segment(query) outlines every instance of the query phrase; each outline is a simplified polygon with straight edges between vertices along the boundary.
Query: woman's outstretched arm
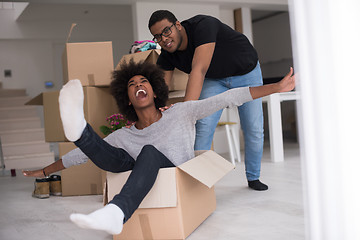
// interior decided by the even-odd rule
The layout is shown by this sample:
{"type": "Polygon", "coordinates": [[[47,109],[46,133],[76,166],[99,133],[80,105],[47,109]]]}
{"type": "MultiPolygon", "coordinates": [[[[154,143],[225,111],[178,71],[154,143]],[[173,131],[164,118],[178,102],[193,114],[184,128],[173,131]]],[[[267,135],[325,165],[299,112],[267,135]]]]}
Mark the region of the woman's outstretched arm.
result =
{"type": "Polygon", "coordinates": [[[61,171],[61,170],[65,169],[65,168],[62,162],[62,159],[59,159],[53,163],[41,169],[31,171],[29,170],[24,170],[22,171],[24,176],[31,177],[43,178],[46,177],[55,172],[61,171]]]}
{"type": "Polygon", "coordinates": [[[186,111],[191,118],[195,121],[202,118],[206,117],[219,110],[229,106],[240,106],[244,103],[259,98],[275,93],[286,92],[293,90],[295,86],[295,76],[293,76],[293,70],[291,67],[289,73],[279,82],[272,84],[254,87],[244,87],[234,88],[226,91],[217,95],[204,99],[196,101],[191,101],[185,102],[186,106],[186,111]]]}

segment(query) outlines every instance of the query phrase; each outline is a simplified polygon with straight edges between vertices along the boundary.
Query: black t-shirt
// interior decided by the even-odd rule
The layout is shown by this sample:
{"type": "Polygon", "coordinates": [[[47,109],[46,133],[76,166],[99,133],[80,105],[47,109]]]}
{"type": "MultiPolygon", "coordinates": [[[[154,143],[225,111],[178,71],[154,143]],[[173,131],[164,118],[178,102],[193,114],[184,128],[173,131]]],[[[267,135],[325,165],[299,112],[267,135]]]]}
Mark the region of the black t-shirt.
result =
{"type": "Polygon", "coordinates": [[[222,78],[246,74],[255,68],[258,60],[258,56],[256,51],[247,38],[241,33],[234,30],[214,17],[203,15],[198,15],[180,23],[185,28],[188,38],[188,45],[186,50],[170,53],[163,50],[158,58],[157,63],[163,70],[174,70],[175,67],[186,73],[190,73],[191,71],[192,61],[196,47],[208,43],[215,42],[215,48],[209,68],[206,74],[206,78],[222,78]]]}

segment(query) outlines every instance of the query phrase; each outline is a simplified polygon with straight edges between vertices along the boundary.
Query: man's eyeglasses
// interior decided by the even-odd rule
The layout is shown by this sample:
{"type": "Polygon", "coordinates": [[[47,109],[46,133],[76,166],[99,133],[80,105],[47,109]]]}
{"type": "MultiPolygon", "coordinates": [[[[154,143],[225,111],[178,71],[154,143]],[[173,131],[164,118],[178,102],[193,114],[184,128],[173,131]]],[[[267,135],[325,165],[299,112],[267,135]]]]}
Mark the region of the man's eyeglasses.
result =
{"type": "Polygon", "coordinates": [[[170,36],[172,32],[171,29],[174,25],[174,22],[171,26],[167,27],[165,27],[161,34],[158,34],[154,35],[153,41],[156,43],[160,43],[162,40],[162,36],[166,37],[170,36]]]}

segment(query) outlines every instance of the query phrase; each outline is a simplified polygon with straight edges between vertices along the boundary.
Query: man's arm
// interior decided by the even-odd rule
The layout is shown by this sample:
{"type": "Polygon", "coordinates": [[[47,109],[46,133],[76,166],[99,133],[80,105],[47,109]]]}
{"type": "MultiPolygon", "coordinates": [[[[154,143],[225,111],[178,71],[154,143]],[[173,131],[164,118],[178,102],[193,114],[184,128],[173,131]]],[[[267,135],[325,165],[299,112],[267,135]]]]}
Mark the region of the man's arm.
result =
{"type": "Polygon", "coordinates": [[[214,51],[215,47],[215,42],[199,45],[195,50],[194,56],[192,62],[192,71],[190,72],[188,81],[186,89],[184,101],[195,100],[199,99],[203,84],[204,79],[210,65],[214,51]]]}

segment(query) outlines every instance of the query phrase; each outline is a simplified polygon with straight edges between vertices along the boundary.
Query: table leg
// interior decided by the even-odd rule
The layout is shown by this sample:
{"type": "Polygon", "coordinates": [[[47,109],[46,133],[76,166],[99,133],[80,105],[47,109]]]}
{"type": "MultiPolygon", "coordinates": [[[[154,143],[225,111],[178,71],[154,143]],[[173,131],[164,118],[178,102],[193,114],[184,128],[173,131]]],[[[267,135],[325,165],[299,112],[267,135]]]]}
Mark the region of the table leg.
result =
{"type": "Polygon", "coordinates": [[[277,94],[273,94],[269,96],[268,97],[267,105],[268,107],[269,127],[270,141],[271,161],[274,162],[283,162],[284,160],[283,140],[282,129],[281,111],[280,100],[280,96],[277,94]]]}

